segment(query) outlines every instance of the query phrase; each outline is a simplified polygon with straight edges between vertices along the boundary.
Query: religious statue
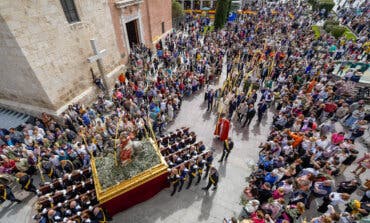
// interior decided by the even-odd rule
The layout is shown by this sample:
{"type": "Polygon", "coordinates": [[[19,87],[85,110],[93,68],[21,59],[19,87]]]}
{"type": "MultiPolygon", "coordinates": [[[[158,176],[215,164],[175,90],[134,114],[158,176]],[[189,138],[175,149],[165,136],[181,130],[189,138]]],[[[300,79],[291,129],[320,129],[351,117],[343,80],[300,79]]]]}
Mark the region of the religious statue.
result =
{"type": "Polygon", "coordinates": [[[128,135],[124,134],[123,134],[121,138],[120,147],[119,157],[123,166],[126,165],[132,161],[131,159],[133,152],[133,150],[131,140],[132,138],[133,140],[134,136],[132,133],[128,135]]]}

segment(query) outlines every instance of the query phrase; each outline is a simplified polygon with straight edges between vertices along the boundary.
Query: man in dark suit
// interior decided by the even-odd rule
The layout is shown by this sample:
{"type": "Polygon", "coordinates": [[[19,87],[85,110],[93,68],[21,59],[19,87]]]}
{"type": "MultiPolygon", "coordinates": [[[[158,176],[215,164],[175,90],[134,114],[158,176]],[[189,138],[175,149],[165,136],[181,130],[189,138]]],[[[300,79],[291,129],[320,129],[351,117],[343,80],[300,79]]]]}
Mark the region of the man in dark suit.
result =
{"type": "Polygon", "coordinates": [[[258,122],[261,122],[262,118],[268,107],[267,104],[264,99],[259,103],[258,104],[258,122]]]}
{"type": "Polygon", "coordinates": [[[247,124],[249,125],[251,122],[256,113],[256,111],[253,104],[249,104],[248,108],[245,115],[246,118],[244,122],[242,127],[245,127],[246,123],[247,124]]]}
{"type": "Polygon", "coordinates": [[[207,111],[212,111],[213,105],[214,96],[214,92],[212,88],[207,94],[207,99],[206,97],[208,108],[207,106],[207,111]]]}

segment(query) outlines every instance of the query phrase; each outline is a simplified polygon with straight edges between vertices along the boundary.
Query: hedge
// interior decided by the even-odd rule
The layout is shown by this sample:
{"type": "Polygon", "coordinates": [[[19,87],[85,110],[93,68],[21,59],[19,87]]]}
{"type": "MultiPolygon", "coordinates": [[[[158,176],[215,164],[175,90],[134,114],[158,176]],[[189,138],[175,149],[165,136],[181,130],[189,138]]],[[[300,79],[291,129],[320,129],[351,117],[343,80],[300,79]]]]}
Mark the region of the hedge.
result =
{"type": "MultiPolygon", "coordinates": [[[[339,25],[339,21],[330,20],[326,20],[324,23],[323,28],[327,33],[331,33],[335,38],[339,38],[343,36],[348,40],[356,40],[357,38],[356,36],[348,27],[339,25]]],[[[315,36],[316,36],[316,32],[314,28],[314,26],[312,26],[313,31],[315,32],[315,36]]]]}
{"type": "Polygon", "coordinates": [[[339,25],[339,21],[331,20],[326,20],[324,23],[323,28],[326,32],[330,33],[332,29],[333,26],[337,26],[339,25]]]}
{"type": "Polygon", "coordinates": [[[335,5],[335,2],[332,0],[308,0],[308,3],[312,5],[313,10],[320,10],[324,8],[326,9],[326,13],[328,13],[332,10],[335,5]]]}
{"type": "Polygon", "coordinates": [[[319,6],[319,10],[320,10],[324,8],[326,9],[326,13],[328,13],[334,8],[335,4],[333,0],[320,0],[319,3],[318,8],[319,6]]]}
{"type": "Polygon", "coordinates": [[[330,32],[334,37],[338,39],[339,38],[342,36],[343,36],[343,35],[347,29],[347,27],[338,25],[334,25],[333,27],[332,25],[330,32]]]}
{"type": "Polygon", "coordinates": [[[344,35],[347,40],[351,40],[356,41],[357,39],[356,35],[347,27],[345,27],[346,29],[343,35],[344,35]]]}

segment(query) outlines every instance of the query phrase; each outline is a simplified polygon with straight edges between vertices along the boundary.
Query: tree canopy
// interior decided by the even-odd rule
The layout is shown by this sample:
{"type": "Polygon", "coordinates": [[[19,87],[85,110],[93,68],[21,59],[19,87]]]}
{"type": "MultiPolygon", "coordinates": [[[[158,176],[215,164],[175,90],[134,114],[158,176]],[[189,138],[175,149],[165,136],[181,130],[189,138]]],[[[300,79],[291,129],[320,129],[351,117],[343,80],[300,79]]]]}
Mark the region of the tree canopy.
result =
{"type": "Polygon", "coordinates": [[[223,27],[227,20],[231,5],[231,0],[218,0],[217,2],[217,6],[216,11],[215,20],[214,24],[216,29],[220,29],[223,27]]]}
{"type": "Polygon", "coordinates": [[[182,5],[176,0],[172,0],[172,18],[176,18],[180,17],[184,15],[184,11],[182,5]]]}

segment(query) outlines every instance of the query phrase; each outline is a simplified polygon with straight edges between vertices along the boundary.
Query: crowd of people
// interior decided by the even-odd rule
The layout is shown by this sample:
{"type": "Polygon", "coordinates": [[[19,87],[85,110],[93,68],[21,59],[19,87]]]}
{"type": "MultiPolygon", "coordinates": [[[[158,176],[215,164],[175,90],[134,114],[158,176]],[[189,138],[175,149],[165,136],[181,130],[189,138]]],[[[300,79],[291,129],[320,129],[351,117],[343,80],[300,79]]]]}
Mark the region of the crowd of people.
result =
{"type": "MultiPolygon", "coordinates": [[[[366,61],[369,61],[370,54],[369,49],[370,51],[370,43],[368,37],[369,28],[368,19],[368,14],[370,7],[369,1],[364,1],[360,4],[355,5],[353,0],[353,2],[347,5],[345,4],[341,7],[337,8],[337,15],[339,20],[341,24],[347,26],[357,35],[359,40],[361,40],[363,44],[362,47],[366,54],[361,54],[357,57],[349,57],[349,59],[356,60],[361,60],[366,57],[366,61]]],[[[343,49],[337,49],[342,53],[343,49]]]]}
{"type": "MultiPolygon", "coordinates": [[[[363,34],[356,42],[348,41],[343,38],[337,39],[325,33],[316,40],[310,27],[320,19],[318,14],[314,15],[303,1],[296,4],[289,3],[270,6],[263,4],[257,5],[257,13],[243,16],[235,23],[229,23],[221,36],[227,43],[227,78],[222,88],[215,91],[221,92],[219,97],[205,97],[210,109],[216,103],[217,116],[228,118],[236,126],[244,127],[256,119],[257,126],[265,117],[266,112],[270,110],[274,113],[272,129],[265,143],[261,143],[258,164],[248,179],[248,186],[244,189],[245,207],[244,222],[297,222],[308,221],[316,223],[343,222],[355,222],[369,215],[369,189],[368,180],[362,187],[360,177],[370,166],[370,154],[359,155],[357,140],[367,131],[370,118],[370,111],[365,109],[364,100],[357,100],[350,90],[356,84],[349,78],[339,78],[333,74],[336,59],[368,59],[365,45],[368,40],[368,30],[364,29],[363,34]],[[355,166],[346,181],[340,177],[350,165],[355,166]],[[307,218],[305,214],[313,206],[318,207],[317,212],[307,218]],[[360,198],[352,194],[361,187],[360,198]],[[333,46],[343,54],[339,57],[333,46]],[[311,205],[321,200],[321,205],[311,205]]],[[[235,217],[224,222],[238,222],[235,217]]],[[[207,95],[213,95],[214,90],[209,90],[207,95]]]]}
{"type": "Polygon", "coordinates": [[[365,34],[366,36],[366,29],[368,29],[367,18],[370,4],[366,1],[364,1],[360,4],[354,4],[354,0],[353,3],[344,4],[342,7],[337,8],[338,12],[338,16],[340,19],[343,25],[348,25],[356,34],[361,36],[365,34]]]}

